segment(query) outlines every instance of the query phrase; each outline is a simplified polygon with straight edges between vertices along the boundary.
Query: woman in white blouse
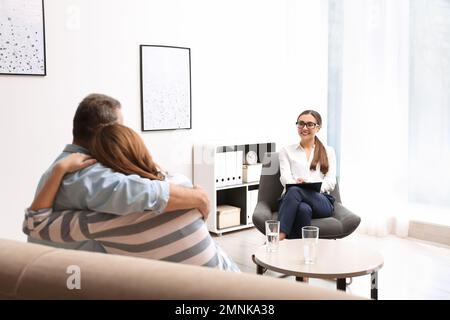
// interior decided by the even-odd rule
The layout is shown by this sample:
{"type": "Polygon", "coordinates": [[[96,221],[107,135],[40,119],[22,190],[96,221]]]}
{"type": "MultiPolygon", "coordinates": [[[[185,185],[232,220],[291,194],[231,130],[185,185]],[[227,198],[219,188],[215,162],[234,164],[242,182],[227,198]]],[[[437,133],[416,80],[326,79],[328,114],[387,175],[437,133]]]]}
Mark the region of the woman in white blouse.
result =
{"type": "Polygon", "coordinates": [[[295,184],[309,182],[322,182],[321,188],[320,192],[295,186],[291,186],[286,192],[286,189],[280,202],[278,220],[280,221],[280,240],[287,238],[292,239],[297,238],[301,238],[301,227],[311,225],[311,218],[326,218],[332,215],[334,208],[334,197],[329,194],[334,188],[336,183],[336,159],[334,149],[328,146],[324,146],[316,135],[322,127],[322,119],[319,113],[313,110],[306,110],[299,115],[296,122],[298,133],[301,139],[299,143],[282,148],[279,154],[280,166],[280,181],[285,188],[287,184],[295,184]]]}

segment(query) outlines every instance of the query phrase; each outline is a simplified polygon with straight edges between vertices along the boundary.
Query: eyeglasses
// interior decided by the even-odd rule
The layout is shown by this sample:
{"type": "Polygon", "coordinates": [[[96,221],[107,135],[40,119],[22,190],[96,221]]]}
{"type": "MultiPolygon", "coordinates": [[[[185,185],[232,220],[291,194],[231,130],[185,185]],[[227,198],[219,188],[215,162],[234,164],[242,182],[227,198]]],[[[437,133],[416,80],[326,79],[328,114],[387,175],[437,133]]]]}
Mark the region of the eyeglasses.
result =
{"type": "Polygon", "coordinates": [[[297,128],[301,128],[300,129],[304,127],[305,125],[308,129],[312,129],[316,127],[316,126],[320,126],[317,123],[311,122],[297,121],[296,124],[297,128]]]}

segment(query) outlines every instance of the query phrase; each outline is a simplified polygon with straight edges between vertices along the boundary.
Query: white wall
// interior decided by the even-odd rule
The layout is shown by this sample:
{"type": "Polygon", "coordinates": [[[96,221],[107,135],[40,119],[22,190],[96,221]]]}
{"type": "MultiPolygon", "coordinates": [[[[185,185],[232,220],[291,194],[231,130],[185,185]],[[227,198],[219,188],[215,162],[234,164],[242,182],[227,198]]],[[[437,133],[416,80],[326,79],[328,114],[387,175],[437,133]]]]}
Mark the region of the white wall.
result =
{"type": "Polygon", "coordinates": [[[20,230],[24,209],[31,201],[39,177],[71,138],[72,117],[79,101],[90,92],[100,92],[114,96],[122,102],[126,124],[140,133],[139,44],[157,44],[190,47],[192,60],[192,88],[193,130],[147,132],[142,135],[155,159],[166,167],[192,177],[192,145],[213,140],[274,141],[279,146],[298,141],[294,124],[297,115],[306,107],[316,109],[326,117],[327,53],[327,18],[326,1],[263,0],[229,1],[196,0],[192,1],[144,0],[123,1],[113,0],[45,0],[47,67],[47,77],[13,76],[0,76],[0,127],[2,182],[0,187],[1,213],[0,234],[2,238],[25,239],[20,230]]]}

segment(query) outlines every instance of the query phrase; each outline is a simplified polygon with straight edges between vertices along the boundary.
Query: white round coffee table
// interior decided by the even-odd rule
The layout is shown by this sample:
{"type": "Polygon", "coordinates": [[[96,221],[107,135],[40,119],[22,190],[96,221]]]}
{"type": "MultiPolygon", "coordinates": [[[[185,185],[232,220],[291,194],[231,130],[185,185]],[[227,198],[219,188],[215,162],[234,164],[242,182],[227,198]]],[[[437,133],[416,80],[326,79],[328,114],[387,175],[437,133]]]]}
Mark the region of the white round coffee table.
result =
{"type": "Polygon", "coordinates": [[[253,260],[257,266],[257,274],[263,274],[265,270],[270,270],[291,276],[295,276],[298,281],[302,281],[306,278],[337,279],[337,290],[346,290],[346,278],[371,274],[371,299],[378,299],[378,270],[383,266],[384,260],[380,253],[370,248],[345,240],[331,240],[319,239],[317,250],[317,258],[315,264],[304,264],[303,251],[303,239],[286,240],[280,241],[277,252],[267,252],[265,245],[258,248],[256,252],[253,256],[253,260]]]}

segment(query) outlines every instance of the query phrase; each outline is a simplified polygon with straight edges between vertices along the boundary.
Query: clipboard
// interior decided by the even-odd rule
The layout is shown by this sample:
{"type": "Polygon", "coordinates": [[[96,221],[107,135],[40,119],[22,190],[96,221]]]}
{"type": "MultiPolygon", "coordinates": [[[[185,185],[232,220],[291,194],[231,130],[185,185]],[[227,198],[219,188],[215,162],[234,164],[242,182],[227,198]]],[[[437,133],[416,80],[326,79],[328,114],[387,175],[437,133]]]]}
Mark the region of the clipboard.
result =
{"type": "Polygon", "coordinates": [[[286,190],[293,186],[297,186],[298,187],[312,190],[320,193],[322,182],[312,182],[310,183],[306,182],[304,183],[290,184],[286,184],[286,190]]]}

